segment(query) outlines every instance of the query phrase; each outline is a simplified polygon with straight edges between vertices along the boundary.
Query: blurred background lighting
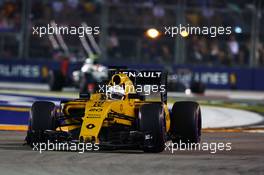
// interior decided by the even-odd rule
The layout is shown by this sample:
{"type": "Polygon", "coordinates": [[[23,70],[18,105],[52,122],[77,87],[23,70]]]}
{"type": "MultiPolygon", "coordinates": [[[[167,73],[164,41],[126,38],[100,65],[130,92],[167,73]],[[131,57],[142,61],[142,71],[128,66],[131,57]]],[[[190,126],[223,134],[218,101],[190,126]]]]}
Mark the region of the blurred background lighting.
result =
{"type": "Polygon", "coordinates": [[[181,33],[180,33],[182,37],[186,37],[190,34],[186,31],[185,30],[181,31],[181,33]]]}
{"type": "Polygon", "coordinates": [[[238,26],[236,26],[235,29],[235,33],[239,33],[238,34],[242,33],[242,28],[238,26]]]}
{"type": "Polygon", "coordinates": [[[157,29],[153,28],[151,28],[146,31],[146,35],[150,38],[153,39],[157,38],[160,34],[160,33],[157,29]]]}

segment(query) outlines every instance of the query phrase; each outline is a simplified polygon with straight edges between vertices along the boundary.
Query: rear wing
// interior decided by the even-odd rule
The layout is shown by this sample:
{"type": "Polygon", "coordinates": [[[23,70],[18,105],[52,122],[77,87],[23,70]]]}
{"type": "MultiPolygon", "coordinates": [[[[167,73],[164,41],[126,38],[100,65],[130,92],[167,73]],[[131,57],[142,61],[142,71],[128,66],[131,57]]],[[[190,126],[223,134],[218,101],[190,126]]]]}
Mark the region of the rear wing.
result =
{"type": "Polygon", "coordinates": [[[144,85],[149,85],[154,88],[156,93],[160,93],[162,102],[167,103],[167,72],[162,71],[158,70],[133,70],[118,68],[116,69],[110,69],[109,72],[109,77],[111,77],[115,74],[122,73],[127,75],[133,83],[135,87],[146,86],[144,85]]]}

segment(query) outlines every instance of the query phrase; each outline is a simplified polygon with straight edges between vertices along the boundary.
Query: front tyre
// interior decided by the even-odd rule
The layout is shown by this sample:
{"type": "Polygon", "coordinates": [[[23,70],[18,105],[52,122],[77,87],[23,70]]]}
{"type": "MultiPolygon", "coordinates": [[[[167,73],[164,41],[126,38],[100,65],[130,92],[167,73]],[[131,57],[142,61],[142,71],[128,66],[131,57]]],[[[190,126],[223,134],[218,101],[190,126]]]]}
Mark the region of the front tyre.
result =
{"type": "Polygon", "coordinates": [[[29,121],[27,134],[26,138],[26,142],[31,145],[34,143],[39,142],[45,142],[46,140],[44,132],[47,130],[54,130],[56,129],[55,122],[54,114],[55,112],[55,104],[51,102],[43,101],[38,101],[32,104],[31,111],[29,121]]]}
{"type": "Polygon", "coordinates": [[[178,102],[174,103],[172,110],[171,121],[170,132],[172,137],[172,141],[175,143],[179,143],[179,141],[186,143],[196,143],[200,142],[201,132],[201,112],[199,104],[195,102],[189,101],[180,101],[182,102],[178,102]]]}
{"type": "Polygon", "coordinates": [[[158,153],[163,151],[165,147],[165,117],[164,112],[162,106],[162,104],[158,103],[156,104],[146,104],[141,107],[139,111],[139,121],[140,131],[144,133],[144,138],[143,151],[146,152],[158,153]]]}

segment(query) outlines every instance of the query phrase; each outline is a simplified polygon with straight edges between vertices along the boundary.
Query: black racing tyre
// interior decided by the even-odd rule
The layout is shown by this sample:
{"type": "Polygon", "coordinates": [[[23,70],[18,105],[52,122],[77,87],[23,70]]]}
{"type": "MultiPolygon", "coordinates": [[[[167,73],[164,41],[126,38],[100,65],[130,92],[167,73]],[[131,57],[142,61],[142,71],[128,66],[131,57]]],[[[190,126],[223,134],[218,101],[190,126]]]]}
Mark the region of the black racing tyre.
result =
{"type": "Polygon", "coordinates": [[[199,104],[195,102],[189,101],[180,101],[182,102],[178,102],[174,103],[172,110],[171,121],[170,132],[172,136],[172,140],[174,143],[178,143],[180,141],[186,143],[198,143],[200,142],[201,132],[201,112],[199,104]]]}
{"type": "Polygon", "coordinates": [[[168,84],[168,91],[177,92],[185,92],[186,88],[186,87],[183,83],[177,82],[171,82],[169,83],[168,84]]]}
{"type": "Polygon", "coordinates": [[[48,81],[49,87],[51,91],[61,91],[64,85],[64,82],[65,78],[61,72],[56,70],[52,70],[50,71],[49,72],[48,81]]]}
{"type": "Polygon", "coordinates": [[[80,92],[83,93],[92,93],[96,90],[95,89],[96,84],[94,79],[92,75],[90,74],[86,74],[82,76],[80,82],[80,92]],[[90,85],[95,87],[93,89],[89,89],[88,86],[90,85]]]}
{"type": "Polygon", "coordinates": [[[55,110],[55,104],[51,102],[43,101],[38,101],[32,104],[31,111],[29,120],[28,129],[26,140],[28,144],[32,144],[34,142],[40,142],[44,140],[42,137],[44,135],[44,131],[47,130],[54,130],[56,129],[55,122],[54,114],[55,110]]]}
{"type": "Polygon", "coordinates": [[[191,92],[194,93],[200,94],[204,94],[206,89],[205,84],[201,82],[192,82],[190,86],[191,92]]]}
{"type": "Polygon", "coordinates": [[[161,103],[156,103],[154,104],[146,104],[142,106],[139,110],[139,123],[140,131],[144,133],[145,137],[143,147],[143,151],[146,152],[158,153],[163,151],[165,147],[165,117],[163,109],[161,103]],[[150,136],[150,138],[145,139],[147,138],[146,137],[150,136]]]}

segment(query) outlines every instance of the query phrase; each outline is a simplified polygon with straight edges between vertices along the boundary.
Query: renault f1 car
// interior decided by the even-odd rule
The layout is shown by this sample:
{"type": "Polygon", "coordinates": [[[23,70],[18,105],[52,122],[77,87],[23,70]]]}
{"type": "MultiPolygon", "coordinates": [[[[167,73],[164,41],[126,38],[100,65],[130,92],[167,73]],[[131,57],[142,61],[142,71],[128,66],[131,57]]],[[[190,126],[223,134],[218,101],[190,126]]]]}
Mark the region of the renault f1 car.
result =
{"type": "Polygon", "coordinates": [[[59,107],[56,107],[54,103],[45,101],[37,101],[32,105],[27,134],[26,138],[26,142],[31,145],[35,143],[46,142],[62,142],[97,143],[101,149],[107,148],[116,149],[131,149],[142,150],[145,152],[153,152],[158,153],[164,150],[166,142],[171,140],[172,142],[199,143],[201,135],[201,113],[199,104],[191,101],[180,101],[173,104],[172,109],[168,109],[166,85],[167,74],[160,71],[127,71],[126,74],[117,71],[112,74],[111,78],[107,84],[100,85],[99,90],[93,94],[80,94],[80,98],[74,100],[62,101],[59,107]],[[139,87],[144,90],[146,86],[154,91],[160,97],[157,99],[148,100],[147,95],[138,91],[139,87]]]}

